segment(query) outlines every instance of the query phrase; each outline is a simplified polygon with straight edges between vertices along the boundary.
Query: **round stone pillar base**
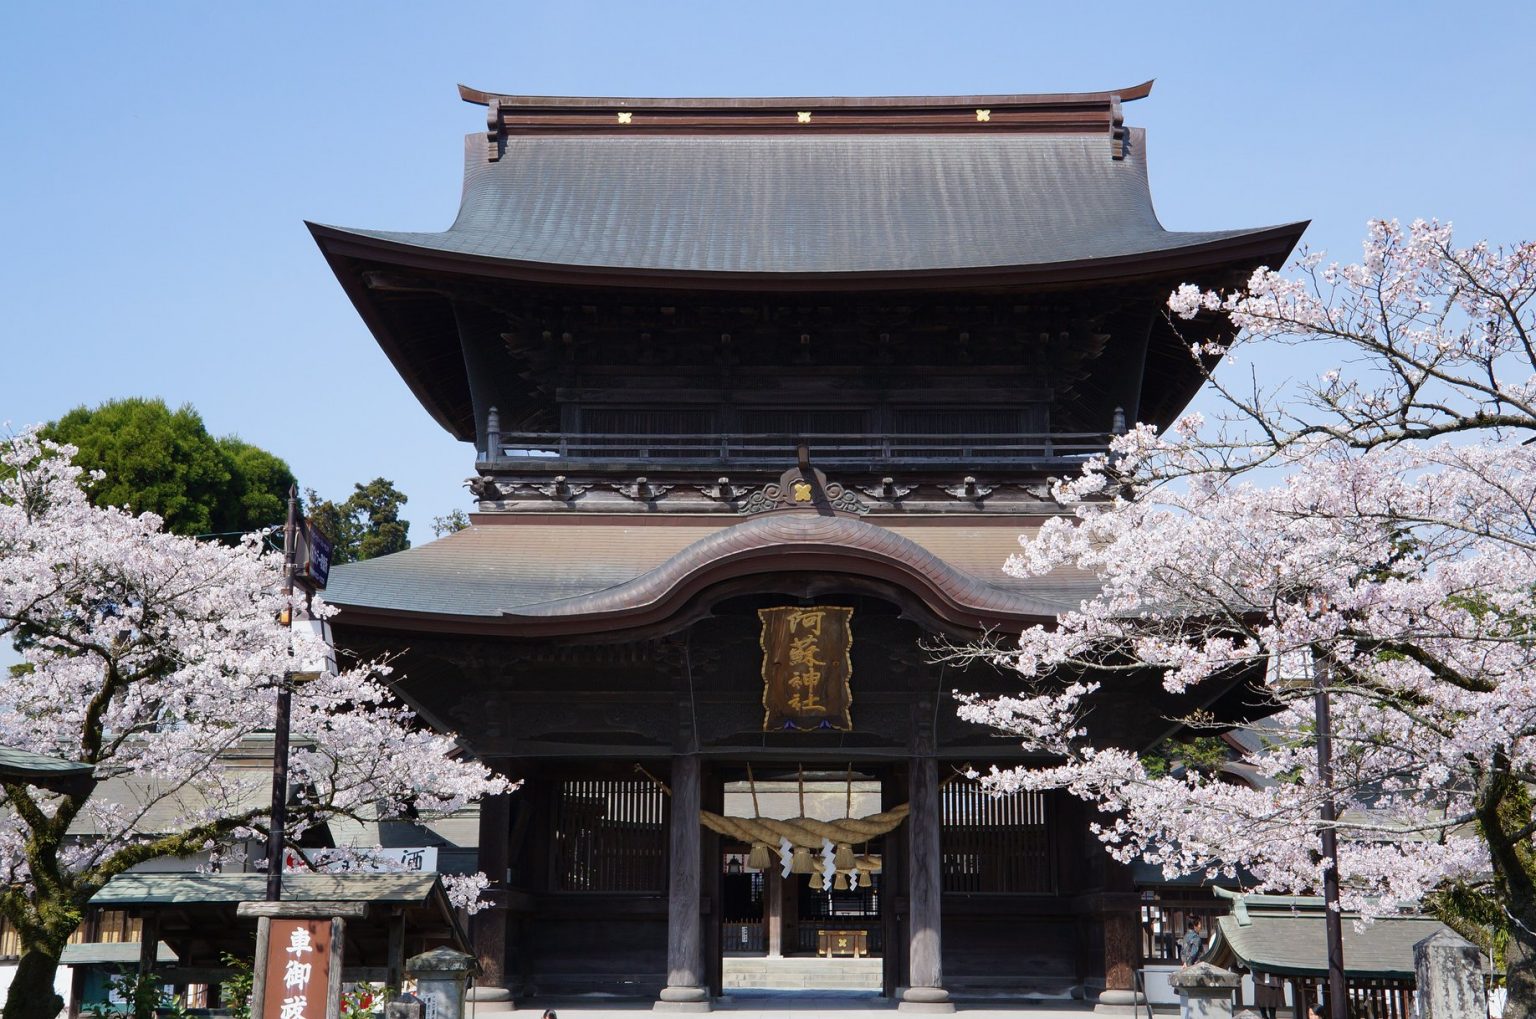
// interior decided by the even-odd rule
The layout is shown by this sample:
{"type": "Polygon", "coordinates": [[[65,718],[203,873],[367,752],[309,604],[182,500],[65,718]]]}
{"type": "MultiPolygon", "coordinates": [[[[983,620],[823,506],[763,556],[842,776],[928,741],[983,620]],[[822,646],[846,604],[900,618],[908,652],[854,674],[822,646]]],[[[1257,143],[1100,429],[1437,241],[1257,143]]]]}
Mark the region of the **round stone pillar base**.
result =
{"type": "Polygon", "coordinates": [[[653,1006],[653,1011],[688,1012],[708,1012],[713,1010],[707,992],[702,988],[670,985],[663,988],[659,994],[659,999],[653,1006]]]}
{"type": "Polygon", "coordinates": [[[1099,993],[1093,1009],[1095,1014],[1108,1015],[1135,1015],[1145,1007],[1146,997],[1141,993],[1133,990],[1119,989],[1106,989],[1099,993]]]}
{"type": "Polygon", "coordinates": [[[956,1010],[947,991],[941,987],[914,986],[906,988],[902,993],[901,1000],[898,1006],[898,1011],[933,1013],[952,1013],[956,1010]]]}

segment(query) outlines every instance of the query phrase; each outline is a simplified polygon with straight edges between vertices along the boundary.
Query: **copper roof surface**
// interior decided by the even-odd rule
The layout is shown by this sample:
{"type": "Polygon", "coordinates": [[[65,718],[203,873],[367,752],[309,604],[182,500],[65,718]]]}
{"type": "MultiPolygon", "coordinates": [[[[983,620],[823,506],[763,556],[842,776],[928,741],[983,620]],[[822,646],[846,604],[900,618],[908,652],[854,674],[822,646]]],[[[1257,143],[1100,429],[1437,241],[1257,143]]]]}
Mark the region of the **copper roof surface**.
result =
{"type": "Polygon", "coordinates": [[[974,618],[1050,617],[1098,591],[1092,575],[1062,569],[1042,578],[1022,579],[1005,575],[1001,566],[1018,547],[1018,537],[1039,527],[1039,519],[963,523],[919,518],[877,523],[857,518],[785,514],[744,519],[732,516],[675,518],[663,521],[624,519],[581,520],[517,518],[474,526],[430,544],[386,557],[334,568],[325,599],[343,609],[341,621],[348,622],[348,609],[502,620],[514,628],[519,620],[605,616],[661,603],[679,589],[711,583],[721,572],[843,571],[876,573],[974,618]]]}
{"type": "Polygon", "coordinates": [[[1107,138],[1083,133],[820,133],[809,135],[635,134],[513,135],[496,161],[486,160],[481,136],[468,138],[461,210],[451,227],[436,233],[314,227],[318,241],[327,251],[361,243],[402,255],[447,256],[481,263],[681,274],[787,275],[892,274],[1079,265],[1183,253],[1222,262],[1224,248],[1257,242],[1284,257],[1303,227],[1187,232],[1166,231],[1156,218],[1148,185],[1144,134],[1138,128],[1127,132],[1124,158],[1112,158],[1107,138]]]}

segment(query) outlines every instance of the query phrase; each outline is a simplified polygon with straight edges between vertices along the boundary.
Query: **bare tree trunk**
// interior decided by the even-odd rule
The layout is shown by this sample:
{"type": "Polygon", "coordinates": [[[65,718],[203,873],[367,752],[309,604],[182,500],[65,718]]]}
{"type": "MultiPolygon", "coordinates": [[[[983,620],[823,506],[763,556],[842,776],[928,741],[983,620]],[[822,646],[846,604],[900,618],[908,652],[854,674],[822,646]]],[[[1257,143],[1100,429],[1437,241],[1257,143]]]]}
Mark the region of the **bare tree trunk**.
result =
{"type": "Polygon", "coordinates": [[[1,1016],[5,1019],[55,1019],[66,1005],[55,991],[53,984],[58,967],[58,948],[51,953],[34,948],[25,951],[21,956],[1,1016]]]}

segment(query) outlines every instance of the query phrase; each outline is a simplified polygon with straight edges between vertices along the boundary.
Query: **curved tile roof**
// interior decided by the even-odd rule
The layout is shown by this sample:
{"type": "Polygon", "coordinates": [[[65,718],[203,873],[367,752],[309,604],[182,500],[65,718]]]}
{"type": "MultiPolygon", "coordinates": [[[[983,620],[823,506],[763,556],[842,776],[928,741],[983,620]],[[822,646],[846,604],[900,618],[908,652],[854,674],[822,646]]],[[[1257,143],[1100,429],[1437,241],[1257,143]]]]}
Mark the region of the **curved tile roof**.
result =
{"type": "Polygon", "coordinates": [[[889,526],[854,518],[788,513],[754,517],[669,522],[534,521],[476,526],[425,546],[381,558],[333,568],[325,600],[342,608],[339,623],[359,622],[362,615],[454,617],[475,628],[488,624],[507,631],[606,619],[642,612],[663,614],[701,588],[725,578],[750,573],[820,571],[877,576],[912,590],[956,620],[1048,618],[1092,595],[1098,588],[1093,576],[1070,569],[1030,580],[1010,577],[1001,570],[1019,537],[1039,522],[989,521],[959,526],[952,522],[893,521],[889,526]]]}
{"type": "Polygon", "coordinates": [[[1080,133],[898,133],[789,135],[512,135],[498,161],[486,161],[483,135],[468,136],[463,199],[455,224],[442,233],[325,229],[341,236],[382,241],[408,249],[519,263],[668,272],[795,274],[910,272],[1044,266],[1146,256],[1262,237],[1275,229],[1167,232],[1155,216],[1148,185],[1143,130],[1129,130],[1126,159],[1113,159],[1104,136],[1080,133]]]}

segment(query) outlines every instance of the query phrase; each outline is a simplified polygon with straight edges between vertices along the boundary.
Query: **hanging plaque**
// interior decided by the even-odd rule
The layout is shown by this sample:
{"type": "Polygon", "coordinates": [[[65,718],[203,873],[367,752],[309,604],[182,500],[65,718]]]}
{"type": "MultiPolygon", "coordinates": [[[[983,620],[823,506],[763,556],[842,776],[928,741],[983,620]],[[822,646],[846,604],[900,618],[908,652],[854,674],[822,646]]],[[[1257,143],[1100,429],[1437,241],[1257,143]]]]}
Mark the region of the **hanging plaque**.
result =
{"type": "Polygon", "coordinates": [[[851,730],[851,607],[818,606],[808,607],[787,606],[758,610],[762,625],[764,730],[801,729],[851,730]]]}
{"type": "Polygon", "coordinates": [[[266,924],[265,955],[257,971],[253,1013],[259,1019],[325,1019],[336,1014],[334,1010],[339,999],[341,961],[339,957],[343,924],[341,919],[317,918],[261,917],[262,923],[266,924]]]}

